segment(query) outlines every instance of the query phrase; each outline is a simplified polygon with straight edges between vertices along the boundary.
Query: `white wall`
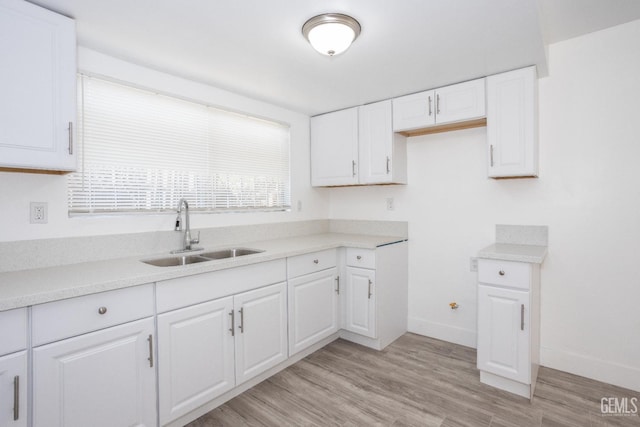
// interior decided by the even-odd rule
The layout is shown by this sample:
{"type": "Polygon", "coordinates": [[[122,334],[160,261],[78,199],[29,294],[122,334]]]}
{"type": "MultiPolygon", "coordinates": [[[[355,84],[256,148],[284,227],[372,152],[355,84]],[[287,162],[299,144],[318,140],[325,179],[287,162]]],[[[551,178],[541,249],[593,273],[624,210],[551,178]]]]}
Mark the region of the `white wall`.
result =
{"type": "MultiPolygon", "coordinates": [[[[309,118],[304,115],[208,86],[141,67],[83,48],[79,48],[79,67],[81,71],[89,74],[105,76],[139,86],[229,109],[290,124],[291,136],[291,191],[293,210],[288,212],[227,214],[193,214],[191,227],[198,228],[313,219],[325,219],[328,215],[328,195],[324,189],[312,189],[309,185],[309,118]],[[296,208],[298,199],[302,202],[302,209],[299,213],[296,208]]],[[[9,241],[74,236],[128,233],[172,229],[175,216],[170,214],[158,215],[138,215],[77,217],[69,218],[67,210],[66,176],[0,172],[0,241],[9,241]],[[29,224],[29,205],[31,201],[48,202],[48,224],[29,224]]]]}
{"type": "Polygon", "coordinates": [[[640,20],[550,46],[550,76],[539,81],[540,121],[540,179],[492,180],[486,178],[485,153],[486,129],[475,129],[411,138],[408,144],[409,186],[331,189],[331,218],[392,219],[409,221],[410,244],[409,325],[414,332],[475,346],[476,308],[475,273],[469,272],[469,257],[493,241],[495,224],[549,225],[549,254],[542,268],[542,361],[544,365],[640,390],[640,220],[640,20]],[[395,197],[396,211],[386,212],[385,197],[395,197]],[[456,300],[461,307],[453,312],[447,305],[456,300]]]}

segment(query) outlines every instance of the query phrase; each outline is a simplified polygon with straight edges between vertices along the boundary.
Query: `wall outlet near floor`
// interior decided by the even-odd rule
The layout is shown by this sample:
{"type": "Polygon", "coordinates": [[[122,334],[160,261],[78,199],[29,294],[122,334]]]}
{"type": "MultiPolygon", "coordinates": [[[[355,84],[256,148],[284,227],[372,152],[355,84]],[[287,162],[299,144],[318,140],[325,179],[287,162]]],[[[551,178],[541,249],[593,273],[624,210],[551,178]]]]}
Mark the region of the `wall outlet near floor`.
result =
{"type": "Polygon", "coordinates": [[[478,259],[475,257],[470,257],[470,271],[473,272],[477,272],[478,270],[478,259]]]}
{"type": "Polygon", "coordinates": [[[392,198],[387,198],[386,200],[386,204],[387,210],[392,211],[394,210],[394,199],[392,198]]]}
{"type": "Polygon", "coordinates": [[[45,224],[48,222],[47,205],[49,205],[45,202],[30,202],[30,223],[35,224],[45,224]]]}

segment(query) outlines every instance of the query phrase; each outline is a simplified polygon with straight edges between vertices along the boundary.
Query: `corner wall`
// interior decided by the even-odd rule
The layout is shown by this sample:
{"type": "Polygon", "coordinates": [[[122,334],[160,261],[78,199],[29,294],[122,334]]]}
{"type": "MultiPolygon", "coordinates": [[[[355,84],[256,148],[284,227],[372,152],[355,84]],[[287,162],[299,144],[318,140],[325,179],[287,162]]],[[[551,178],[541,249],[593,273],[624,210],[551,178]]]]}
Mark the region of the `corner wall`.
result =
{"type": "Polygon", "coordinates": [[[494,240],[494,224],[549,225],[549,254],[541,270],[542,291],[541,364],[640,391],[640,277],[638,273],[640,248],[640,42],[640,20],[550,46],[550,75],[539,82],[540,134],[540,178],[534,179],[493,180],[486,178],[486,129],[473,129],[411,138],[408,142],[408,185],[332,189],[330,218],[404,220],[409,222],[409,324],[411,331],[466,345],[476,346],[476,274],[469,271],[469,258],[494,240]],[[385,198],[394,197],[395,211],[386,211],[385,198]],[[458,301],[459,310],[449,310],[448,302],[458,301]]]}

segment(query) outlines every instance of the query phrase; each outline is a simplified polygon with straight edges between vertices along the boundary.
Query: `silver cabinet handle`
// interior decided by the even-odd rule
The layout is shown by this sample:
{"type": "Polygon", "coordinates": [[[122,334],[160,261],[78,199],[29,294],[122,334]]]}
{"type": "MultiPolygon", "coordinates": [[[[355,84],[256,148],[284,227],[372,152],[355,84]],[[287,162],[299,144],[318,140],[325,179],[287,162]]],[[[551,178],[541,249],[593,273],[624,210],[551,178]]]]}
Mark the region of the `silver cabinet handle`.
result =
{"type": "Polygon", "coordinates": [[[15,376],[14,379],[13,383],[14,389],[13,416],[13,420],[15,421],[19,419],[19,407],[20,403],[19,392],[20,394],[19,385],[19,376],[15,376]]]}
{"type": "Polygon", "coordinates": [[[244,310],[242,307],[239,311],[240,315],[240,321],[239,328],[241,333],[244,333],[244,310]]]}
{"type": "Polygon", "coordinates": [[[371,280],[369,278],[368,283],[368,299],[370,299],[372,295],[372,289],[371,291],[372,284],[373,284],[371,280]]]}
{"type": "Polygon", "coordinates": [[[428,98],[428,111],[429,111],[428,115],[431,116],[432,114],[432,98],[430,95],[428,98]]]}
{"type": "Polygon", "coordinates": [[[524,308],[525,310],[524,304],[521,304],[521,330],[524,331],[524,308]]]}
{"type": "Polygon", "coordinates": [[[355,177],[356,175],[356,168],[355,170],[356,164],[355,160],[352,160],[352,176],[355,177]]]}
{"type": "Polygon", "coordinates": [[[318,264],[319,262],[319,260],[318,259],[314,259],[313,262],[314,264],[318,264]]]}
{"type": "Polygon", "coordinates": [[[72,155],[73,153],[73,121],[72,123],[70,120],[68,129],[69,135],[69,144],[68,149],[69,155],[72,155]]]}
{"type": "Polygon", "coordinates": [[[361,260],[362,257],[359,255],[356,256],[357,260],[361,260]]]}
{"type": "Polygon", "coordinates": [[[493,167],[494,167],[494,149],[493,145],[490,145],[490,166],[493,167]]]}
{"type": "Polygon", "coordinates": [[[386,160],[386,173],[389,174],[390,172],[390,159],[387,155],[386,160]]]}
{"type": "Polygon", "coordinates": [[[338,275],[335,279],[335,280],[337,283],[336,289],[335,290],[336,294],[340,295],[340,278],[338,275]]]}
{"type": "Polygon", "coordinates": [[[504,270],[501,270],[497,273],[501,276],[504,276],[505,275],[505,271],[504,270]]]}
{"type": "Polygon", "coordinates": [[[150,333],[148,337],[149,351],[149,355],[148,359],[150,367],[153,368],[154,364],[153,349],[153,337],[150,333]]]}
{"type": "Polygon", "coordinates": [[[235,317],[234,310],[231,310],[229,314],[231,317],[231,326],[229,330],[231,333],[232,337],[236,335],[235,334],[234,317],[235,317]]]}
{"type": "Polygon", "coordinates": [[[98,309],[98,313],[101,315],[103,315],[107,313],[107,308],[104,306],[103,306],[98,309]]]}
{"type": "Polygon", "coordinates": [[[440,114],[440,97],[438,93],[436,96],[436,114],[440,114]]]}

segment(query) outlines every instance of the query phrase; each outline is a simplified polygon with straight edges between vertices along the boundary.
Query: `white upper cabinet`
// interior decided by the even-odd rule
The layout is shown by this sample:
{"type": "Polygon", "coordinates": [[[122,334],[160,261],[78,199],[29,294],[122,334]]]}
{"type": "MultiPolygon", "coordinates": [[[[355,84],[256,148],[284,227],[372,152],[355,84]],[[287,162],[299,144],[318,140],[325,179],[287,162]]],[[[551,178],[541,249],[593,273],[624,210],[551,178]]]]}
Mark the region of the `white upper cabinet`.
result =
{"type": "Polygon", "coordinates": [[[392,110],[391,99],[381,102],[311,117],[311,142],[312,186],[339,186],[365,184],[387,184],[391,183],[406,184],[406,138],[401,135],[394,135],[392,125],[392,110]]]}
{"type": "Polygon", "coordinates": [[[537,85],[536,70],[533,66],[522,69],[487,77],[487,138],[488,176],[494,178],[519,177],[538,177],[537,104],[537,85]]]}
{"type": "Polygon", "coordinates": [[[392,105],[391,100],[384,101],[359,107],[359,184],[378,184],[389,183],[406,184],[407,180],[406,169],[406,137],[393,133],[392,118],[392,105]]]}
{"type": "Polygon", "coordinates": [[[479,79],[397,98],[393,99],[393,132],[400,132],[416,130],[433,126],[478,119],[485,116],[485,78],[479,79]]]}
{"type": "Polygon", "coordinates": [[[33,169],[71,171],[76,169],[76,158],[73,138],[76,118],[76,40],[74,20],[21,0],[0,0],[0,56],[3,62],[0,71],[0,168],[33,169]]]}
{"type": "Polygon", "coordinates": [[[358,107],[325,114],[311,118],[311,160],[312,186],[327,186],[350,185],[358,184],[357,166],[358,158],[358,107]]]}

